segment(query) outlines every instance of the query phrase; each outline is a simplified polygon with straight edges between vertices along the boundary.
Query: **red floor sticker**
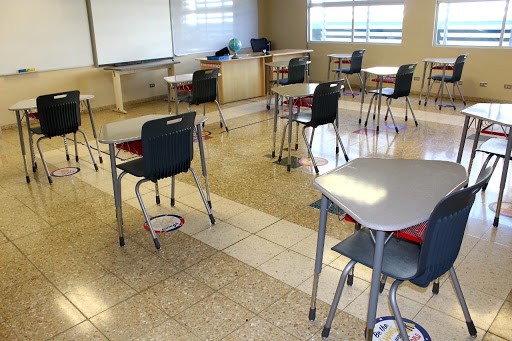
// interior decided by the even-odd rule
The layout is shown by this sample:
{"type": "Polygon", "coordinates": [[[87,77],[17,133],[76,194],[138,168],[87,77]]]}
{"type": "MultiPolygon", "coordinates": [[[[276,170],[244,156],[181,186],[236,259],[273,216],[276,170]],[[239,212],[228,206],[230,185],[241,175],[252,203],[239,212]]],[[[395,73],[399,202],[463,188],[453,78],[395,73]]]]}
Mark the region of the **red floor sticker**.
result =
{"type": "MultiPolygon", "coordinates": [[[[500,213],[501,214],[508,217],[512,217],[512,203],[508,202],[502,202],[500,213]]],[[[496,212],[497,201],[489,205],[489,208],[494,212],[496,212]]]]}
{"type": "MultiPolygon", "coordinates": [[[[157,216],[151,218],[151,222],[156,233],[160,233],[169,232],[178,229],[184,225],[185,221],[183,217],[176,215],[165,214],[157,216]]],[[[149,231],[149,226],[145,221],[144,226],[145,230],[149,231]]]]}
{"type": "Polygon", "coordinates": [[[63,168],[57,169],[52,172],[51,173],[52,176],[57,177],[62,177],[74,175],[80,171],[80,168],[74,167],[65,167],[63,168]]]}
{"type": "MultiPolygon", "coordinates": [[[[299,159],[299,164],[303,166],[313,167],[314,166],[311,159],[308,157],[304,157],[299,159]]],[[[315,157],[315,160],[318,167],[328,164],[328,162],[327,160],[323,158],[315,157]]]]}

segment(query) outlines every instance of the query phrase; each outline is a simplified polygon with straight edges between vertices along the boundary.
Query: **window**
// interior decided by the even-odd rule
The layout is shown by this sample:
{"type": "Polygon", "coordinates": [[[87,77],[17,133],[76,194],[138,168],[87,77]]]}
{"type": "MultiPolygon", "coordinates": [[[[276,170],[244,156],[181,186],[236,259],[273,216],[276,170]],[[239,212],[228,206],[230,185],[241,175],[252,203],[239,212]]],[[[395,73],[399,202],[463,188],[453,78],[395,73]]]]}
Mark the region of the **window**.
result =
{"type": "Polygon", "coordinates": [[[308,3],[308,19],[309,41],[324,41],[343,42],[366,43],[400,44],[402,39],[402,28],[403,22],[404,0],[343,0],[339,1],[329,0],[310,0],[308,3]]]}
{"type": "Polygon", "coordinates": [[[512,22],[512,6],[509,0],[481,0],[477,1],[445,0],[437,0],[437,17],[434,41],[435,45],[457,46],[508,47],[512,46],[511,34],[512,22]]]}

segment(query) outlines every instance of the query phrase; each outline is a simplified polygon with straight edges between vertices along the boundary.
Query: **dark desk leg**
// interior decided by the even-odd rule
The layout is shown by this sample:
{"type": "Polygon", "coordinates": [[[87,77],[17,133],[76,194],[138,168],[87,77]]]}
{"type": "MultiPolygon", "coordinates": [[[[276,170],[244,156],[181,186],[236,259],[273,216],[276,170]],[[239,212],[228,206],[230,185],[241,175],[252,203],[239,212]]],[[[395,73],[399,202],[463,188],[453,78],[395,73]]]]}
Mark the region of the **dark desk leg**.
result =
{"type": "Polygon", "coordinates": [[[109,152],[112,178],[114,199],[115,203],[117,223],[118,223],[119,235],[119,242],[121,247],[124,247],[125,243],[124,242],[123,223],[122,216],[122,204],[120,196],[120,188],[118,179],[117,175],[117,171],[115,157],[115,147],[114,143],[109,143],[109,152]]]}
{"type": "Polygon", "coordinates": [[[379,94],[378,103],[377,120],[377,124],[376,131],[379,132],[380,117],[381,105],[382,92],[383,80],[383,76],[378,76],[378,84],[379,94]]]}
{"type": "Polygon", "coordinates": [[[291,171],[291,147],[293,131],[293,124],[292,120],[293,110],[293,104],[294,98],[292,97],[288,97],[289,114],[288,117],[289,128],[288,141],[288,154],[287,171],[291,171]]]}
{"type": "Polygon", "coordinates": [[[432,74],[432,69],[434,65],[434,63],[430,63],[429,68],[429,74],[427,84],[427,94],[424,101],[424,106],[428,105],[427,104],[428,99],[430,94],[430,85],[432,74]]]}
{"type": "Polygon", "coordinates": [[[467,171],[468,175],[471,173],[472,166],[474,158],[476,154],[476,150],[478,145],[481,128],[482,124],[482,120],[480,118],[477,123],[477,129],[476,127],[475,137],[473,143],[470,159],[467,171]]]}
{"type": "Polygon", "coordinates": [[[424,62],[424,67],[423,71],[422,80],[420,91],[419,98],[419,105],[421,105],[423,91],[424,87],[426,72],[428,62],[424,62]]]}
{"type": "Polygon", "coordinates": [[[508,140],[505,155],[503,167],[499,193],[498,198],[496,209],[496,213],[493,224],[494,227],[498,227],[499,221],[499,214],[500,214],[503,197],[506,181],[509,164],[510,157],[512,150],[512,134],[508,134],[508,140]]]}
{"type": "Polygon", "coordinates": [[[210,195],[208,178],[206,166],[206,164],[204,152],[204,142],[202,136],[202,124],[198,124],[197,126],[196,124],[196,134],[198,142],[201,162],[202,173],[205,180],[205,185],[207,201],[210,208],[212,208],[211,200],[210,195]]]}
{"type": "Polygon", "coordinates": [[[368,73],[364,72],[363,77],[363,91],[361,92],[361,96],[360,111],[359,124],[361,124],[362,118],[362,114],[363,106],[365,98],[366,86],[367,78],[367,74],[368,73]]]}
{"type": "Polygon", "coordinates": [[[316,300],[320,273],[321,273],[325,239],[326,232],[326,228],[327,216],[328,208],[331,202],[327,197],[323,195],[321,201],[320,213],[319,228],[318,232],[316,252],[314,273],[312,293],[310,309],[309,314],[309,320],[311,321],[315,320],[316,314],[316,300]]]}
{"type": "Polygon", "coordinates": [[[466,116],[464,122],[462,134],[459,146],[459,148],[456,162],[460,164],[462,158],[465,142],[469,125],[470,117],[468,116],[466,116]]]}
{"type": "Polygon", "coordinates": [[[385,231],[375,231],[375,240],[374,263],[372,274],[369,303],[368,307],[367,318],[366,325],[367,323],[366,337],[366,341],[373,341],[373,331],[375,324],[379,292],[380,288],[380,277],[382,269],[383,255],[385,236],[385,231]]]}
{"type": "Polygon", "coordinates": [[[96,142],[97,152],[98,150],[98,155],[100,163],[103,163],[103,161],[100,148],[96,130],[95,125],[91,104],[89,99],[87,99],[86,102],[87,107],[90,120],[92,128],[94,138],[96,142]]]}
{"type": "Polygon", "coordinates": [[[276,92],[275,97],[275,105],[274,122],[273,137],[273,141],[272,158],[276,157],[275,156],[276,143],[277,125],[277,121],[279,112],[278,105],[279,100],[279,96],[276,92]]]}
{"type": "Polygon", "coordinates": [[[443,64],[442,79],[440,83],[440,96],[439,101],[440,99],[439,106],[439,111],[442,107],[443,97],[444,86],[444,82],[446,71],[446,64],[443,64]]]}
{"type": "Polygon", "coordinates": [[[27,183],[30,183],[30,178],[28,172],[27,164],[26,153],[23,135],[22,129],[22,125],[20,111],[16,109],[16,116],[18,132],[20,141],[20,145],[24,164],[24,168],[25,172],[26,180],[27,183]]]}
{"type": "Polygon", "coordinates": [[[33,146],[33,136],[30,130],[30,122],[29,113],[27,109],[24,114],[25,116],[26,124],[29,140],[29,148],[31,156],[31,162],[33,172],[36,172],[37,168],[37,166],[35,158],[35,154],[33,146]]]}

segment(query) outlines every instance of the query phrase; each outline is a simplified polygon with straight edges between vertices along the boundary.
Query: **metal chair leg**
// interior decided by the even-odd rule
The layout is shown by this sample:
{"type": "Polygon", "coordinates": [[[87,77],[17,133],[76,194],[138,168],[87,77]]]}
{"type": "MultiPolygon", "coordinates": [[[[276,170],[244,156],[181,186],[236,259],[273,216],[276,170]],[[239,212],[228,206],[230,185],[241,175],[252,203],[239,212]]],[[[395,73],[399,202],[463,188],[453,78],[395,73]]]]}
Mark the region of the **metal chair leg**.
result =
{"type": "Polygon", "coordinates": [[[351,93],[352,97],[356,97],[355,96],[351,87],[351,85],[348,78],[348,74],[344,74],[347,84],[351,93]]]}
{"type": "Polygon", "coordinates": [[[140,193],[140,185],[150,180],[144,178],[138,181],[135,186],[135,192],[143,213],[145,217],[146,221],[153,239],[154,244],[157,250],[161,249],[160,248],[160,243],[157,236],[151,221],[151,218],[148,213],[140,193]]]}
{"type": "Polygon", "coordinates": [[[407,104],[409,108],[414,120],[416,126],[418,126],[418,122],[415,116],[415,115],[414,111],[410,102],[410,100],[408,96],[406,96],[406,107],[407,109],[407,104]]]}
{"type": "Polygon", "coordinates": [[[398,287],[398,286],[403,282],[399,280],[395,280],[392,285],[390,289],[389,296],[390,305],[391,305],[397,326],[399,329],[402,341],[403,340],[409,340],[405,327],[397,302],[396,298],[396,294],[398,287]]]}
{"type": "Polygon", "coordinates": [[[356,263],[354,260],[351,260],[345,267],[340,277],[336,291],[330,309],[326,322],[324,326],[321,334],[322,338],[328,338],[332,324],[341,296],[346,279],[349,273],[356,263]]]}
{"type": "Polygon", "coordinates": [[[393,124],[395,128],[396,133],[400,132],[399,131],[396,125],[396,123],[393,115],[390,106],[392,99],[391,97],[386,99],[386,102],[389,114],[392,120],[393,124]]]}
{"type": "Polygon", "coordinates": [[[38,139],[36,144],[44,167],[49,183],[52,184],[53,182],[52,178],[49,172],[47,164],[44,158],[42,150],[40,144],[41,140],[45,139],[46,137],[43,136],[38,139]]]}
{"type": "Polygon", "coordinates": [[[78,162],[79,162],[78,150],[77,143],[76,133],[77,132],[73,133],[74,144],[75,154],[75,161],[78,162]]]}
{"type": "Polygon", "coordinates": [[[282,159],[282,154],[284,146],[284,142],[287,130],[289,126],[288,122],[287,121],[283,130],[283,134],[282,136],[280,150],[278,160],[279,163],[282,159]]]}
{"type": "Polygon", "coordinates": [[[208,204],[206,196],[195,171],[191,166],[189,169],[191,172],[194,178],[195,182],[200,194],[208,215],[210,219],[211,224],[213,225],[215,224],[215,220],[211,209],[209,204],[208,204]]]}
{"type": "Polygon", "coordinates": [[[466,102],[463,95],[458,82],[453,83],[455,84],[457,88],[463,102],[464,106],[466,106],[466,102]]]}
{"type": "MultiPolygon", "coordinates": [[[[83,137],[87,148],[92,161],[95,169],[97,171],[100,169],[95,161],[90,144],[86,135],[82,130],[78,129],[78,133],[79,132],[81,133],[83,137]]],[[[76,151],[77,155],[77,162],[78,160],[78,151],[76,151]]],[[[75,137],[75,142],[76,140],[76,135],[75,137]]]]}
{"type": "Polygon", "coordinates": [[[350,161],[349,160],[348,156],[341,139],[338,128],[333,124],[334,129],[336,134],[337,139],[340,146],[344,155],[345,160],[348,161],[350,161]]]}
{"type": "Polygon", "coordinates": [[[221,124],[221,128],[223,124],[226,131],[226,132],[230,132],[229,131],[228,127],[224,119],[220,105],[218,101],[216,99],[215,102],[220,116],[221,124]]]}
{"type": "Polygon", "coordinates": [[[302,130],[302,134],[307,148],[308,154],[311,159],[312,163],[313,163],[316,174],[319,174],[319,171],[316,162],[312,153],[310,144],[308,143],[306,133],[305,131],[307,127],[305,125],[302,130]]]}
{"type": "Polygon", "coordinates": [[[373,94],[370,100],[370,104],[369,105],[367,114],[364,126],[366,127],[368,122],[368,120],[370,113],[372,104],[374,100],[377,95],[378,94],[373,94]]]}
{"type": "Polygon", "coordinates": [[[464,315],[469,333],[471,337],[477,337],[477,331],[475,327],[471,317],[461,288],[455,271],[453,265],[450,270],[450,275],[460,304],[464,315]]]}
{"type": "Polygon", "coordinates": [[[155,201],[157,205],[159,205],[161,201],[160,199],[159,190],[158,181],[156,181],[155,184],[155,201]]]}
{"type": "Polygon", "coordinates": [[[171,207],[175,206],[175,176],[172,176],[171,179],[171,199],[170,201],[171,207]]]}

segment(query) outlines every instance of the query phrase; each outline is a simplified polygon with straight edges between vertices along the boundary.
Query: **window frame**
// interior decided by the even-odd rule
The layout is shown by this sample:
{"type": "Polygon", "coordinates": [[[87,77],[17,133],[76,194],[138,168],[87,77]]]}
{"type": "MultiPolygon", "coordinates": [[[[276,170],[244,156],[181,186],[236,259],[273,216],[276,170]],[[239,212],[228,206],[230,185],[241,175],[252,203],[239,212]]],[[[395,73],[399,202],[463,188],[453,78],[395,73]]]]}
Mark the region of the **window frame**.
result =
{"type": "MultiPolygon", "coordinates": [[[[512,28],[507,29],[507,14],[511,12],[508,21],[512,21],[512,13],[510,9],[512,5],[512,0],[436,0],[435,17],[433,36],[433,46],[438,47],[462,47],[485,48],[512,48],[512,39],[511,32],[512,28]],[[444,29],[438,29],[439,23],[440,5],[456,3],[462,4],[469,3],[474,3],[495,2],[497,1],[502,1],[505,3],[503,8],[502,19],[500,27],[498,45],[474,44],[449,44],[446,36],[448,35],[449,29],[445,23],[444,29]],[[441,41],[438,37],[440,31],[443,31],[444,43],[440,42],[441,41]]],[[[461,36],[461,40],[466,40],[478,42],[478,40],[472,38],[470,34],[466,36],[461,36]]],[[[482,30],[485,28],[481,26],[476,26],[475,30],[482,30]]]]}
{"type": "Polygon", "coordinates": [[[370,36],[371,30],[370,26],[371,22],[369,19],[370,12],[368,9],[365,39],[364,41],[356,40],[361,28],[356,27],[355,16],[355,8],[358,7],[369,7],[367,8],[386,5],[402,5],[405,12],[405,0],[322,0],[307,0],[307,38],[309,43],[331,43],[368,44],[401,45],[403,41],[403,25],[404,21],[402,16],[400,32],[399,41],[391,41],[387,42],[379,41],[371,41],[370,36]],[[330,7],[335,8],[345,7],[350,8],[352,18],[351,23],[350,41],[332,40],[327,39],[323,40],[313,40],[312,33],[311,10],[317,8],[328,8],[330,7]]]}

